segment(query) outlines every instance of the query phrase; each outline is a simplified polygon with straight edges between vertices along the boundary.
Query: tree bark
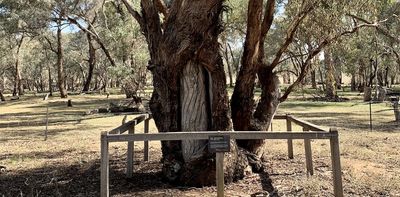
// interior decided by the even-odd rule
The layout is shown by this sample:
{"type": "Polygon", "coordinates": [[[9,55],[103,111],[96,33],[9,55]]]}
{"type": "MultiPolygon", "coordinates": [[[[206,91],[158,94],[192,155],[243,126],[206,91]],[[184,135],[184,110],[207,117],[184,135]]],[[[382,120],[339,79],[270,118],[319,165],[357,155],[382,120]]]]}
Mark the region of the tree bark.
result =
{"type": "Polygon", "coordinates": [[[88,70],[88,74],[82,91],[84,92],[88,92],[90,89],[90,85],[93,77],[93,73],[96,63],[96,51],[94,47],[93,40],[91,35],[87,33],[87,38],[89,49],[89,58],[88,63],[89,67],[88,70]]]}
{"type": "Polygon", "coordinates": [[[322,90],[325,91],[326,90],[325,85],[325,81],[323,76],[324,76],[322,71],[321,68],[322,67],[318,67],[319,74],[320,78],[320,81],[322,86],[322,90]]]}
{"type": "Polygon", "coordinates": [[[65,75],[64,71],[63,58],[64,53],[63,52],[62,31],[61,27],[61,23],[60,19],[58,23],[57,34],[57,64],[58,82],[58,86],[60,93],[60,97],[63,98],[67,98],[67,91],[65,85],[65,75]]]}
{"type": "Polygon", "coordinates": [[[52,83],[53,79],[52,81],[51,67],[49,65],[48,68],[48,79],[49,85],[48,83],[49,87],[49,96],[53,96],[53,88],[52,83]]]}
{"type": "Polygon", "coordinates": [[[335,74],[332,57],[331,51],[328,49],[326,49],[324,55],[324,59],[326,71],[325,82],[326,89],[325,90],[325,94],[326,98],[333,100],[335,100],[337,97],[335,83],[335,74]]]}
{"type": "Polygon", "coordinates": [[[316,73],[314,69],[311,73],[311,77],[312,87],[313,89],[317,89],[316,77],[316,73]]]}
{"type": "Polygon", "coordinates": [[[15,78],[14,85],[13,96],[19,95],[23,95],[23,85],[21,79],[20,62],[20,50],[24,39],[24,35],[22,35],[22,36],[17,42],[17,50],[15,56],[15,78]]]}
{"type": "Polygon", "coordinates": [[[356,83],[356,74],[355,73],[351,73],[351,91],[356,91],[357,90],[356,83]]]}
{"type": "MultiPolygon", "coordinates": [[[[142,10],[141,14],[134,11],[127,2],[123,1],[132,15],[139,23],[148,43],[150,57],[149,68],[153,75],[153,82],[154,90],[149,105],[159,132],[174,132],[201,129],[219,131],[228,131],[232,129],[229,112],[225,73],[219,49],[218,37],[220,32],[220,15],[223,7],[222,0],[198,1],[187,3],[178,0],[173,2],[162,26],[157,7],[153,1],[141,0],[142,10]],[[198,89],[190,89],[198,86],[200,94],[195,94],[198,89]]],[[[200,186],[211,185],[215,183],[215,156],[202,147],[203,141],[166,141],[161,143],[163,156],[162,160],[164,177],[170,181],[185,185],[200,186]]],[[[226,169],[225,178],[229,182],[243,176],[244,164],[245,157],[233,142],[232,150],[225,158],[226,169]]]]}
{"type": "Polygon", "coordinates": [[[7,101],[6,100],[3,94],[3,90],[0,90],[0,100],[3,102],[7,101]]]}
{"type": "MultiPolygon", "coordinates": [[[[253,116],[254,104],[254,90],[256,75],[259,67],[261,63],[259,58],[260,54],[259,47],[260,47],[261,27],[262,21],[263,1],[250,1],[248,7],[248,14],[247,31],[242,60],[242,66],[237,77],[234,91],[231,99],[232,119],[234,127],[234,130],[242,131],[251,130],[251,121],[253,116]]],[[[248,147],[248,151],[253,147],[248,147]]]]}
{"type": "MultiPolygon", "coordinates": [[[[279,79],[273,71],[274,67],[278,64],[280,57],[287,48],[293,35],[293,31],[289,33],[284,43],[278,51],[274,60],[270,65],[263,62],[264,58],[264,41],[273,21],[273,15],[275,8],[275,1],[271,0],[267,0],[264,10],[263,1],[251,0],[248,5],[247,28],[246,37],[242,59],[242,66],[239,72],[231,101],[232,119],[235,130],[244,131],[266,131],[269,127],[279,103],[279,79]],[[256,75],[258,75],[258,80],[261,86],[262,92],[261,98],[254,113],[255,102],[254,99],[254,91],[256,75]]],[[[261,154],[260,148],[263,144],[263,140],[238,140],[238,145],[248,151],[257,155],[261,154]]]]}
{"type": "Polygon", "coordinates": [[[229,87],[234,87],[233,84],[233,79],[232,68],[234,61],[234,59],[232,59],[232,63],[229,61],[228,48],[231,48],[227,46],[230,44],[226,42],[228,41],[226,41],[224,52],[224,56],[225,58],[228,71],[229,81],[229,87]]]}

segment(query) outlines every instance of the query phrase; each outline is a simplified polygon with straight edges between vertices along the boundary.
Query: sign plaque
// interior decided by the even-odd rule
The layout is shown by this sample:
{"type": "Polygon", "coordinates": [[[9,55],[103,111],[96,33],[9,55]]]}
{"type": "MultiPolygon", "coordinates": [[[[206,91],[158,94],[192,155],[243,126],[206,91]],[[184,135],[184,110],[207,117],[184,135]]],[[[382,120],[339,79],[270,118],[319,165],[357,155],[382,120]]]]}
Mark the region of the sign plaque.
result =
{"type": "Polygon", "coordinates": [[[208,147],[209,152],[213,153],[222,152],[230,152],[230,136],[226,135],[221,135],[217,136],[209,136],[209,140],[208,147]]]}

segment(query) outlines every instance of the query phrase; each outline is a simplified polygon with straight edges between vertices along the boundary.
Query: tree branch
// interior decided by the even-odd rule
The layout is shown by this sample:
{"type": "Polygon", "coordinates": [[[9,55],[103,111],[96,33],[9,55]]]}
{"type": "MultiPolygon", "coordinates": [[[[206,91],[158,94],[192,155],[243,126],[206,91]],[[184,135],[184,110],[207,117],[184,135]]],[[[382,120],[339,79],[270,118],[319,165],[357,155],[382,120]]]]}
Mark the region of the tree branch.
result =
{"type": "Polygon", "coordinates": [[[263,42],[265,39],[266,35],[270,29],[272,25],[274,19],[275,5],[275,0],[268,0],[266,4],[265,12],[262,24],[261,35],[261,41],[263,42]]]}
{"type": "Polygon", "coordinates": [[[313,6],[310,6],[298,14],[290,26],[289,26],[286,38],[284,43],[280,48],[276,54],[274,59],[270,65],[271,69],[273,69],[278,65],[283,54],[287,49],[291,43],[292,43],[297,30],[300,24],[304,19],[314,8],[313,6]]]}
{"type": "Polygon", "coordinates": [[[163,0],[155,0],[155,3],[156,7],[160,13],[162,13],[166,19],[168,16],[168,9],[163,0]]]}
{"type": "MultiPolygon", "coordinates": [[[[393,35],[389,32],[390,31],[384,28],[385,27],[380,26],[380,22],[373,23],[365,19],[355,15],[351,14],[345,14],[348,16],[352,17],[352,18],[365,23],[370,25],[370,27],[375,27],[377,31],[393,40],[394,41],[398,43],[400,43],[400,38],[397,37],[393,35]]],[[[386,21],[385,19],[384,21],[386,21]]]]}
{"type": "Polygon", "coordinates": [[[301,67],[301,71],[298,77],[294,83],[290,85],[283,95],[279,100],[280,102],[284,102],[288,97],[291,92],[299,85],[309,72],[311,65],[311,60],[321,52],[326,46],[330,45],[333,41],[337,40],[342,37],[356,32],[360,29],[364,27],[368,27],[375,26],[375,24],[362,24],[357,26],[356,25],[353,29],[346,31],[345,31],[331,38],[327,38],[322,41],[318,46],[318,47],[311,51],[309,54],[301,67]]]}
{"type": "Polygon", "coordinates": [[[57,51],[53,46],[50,40],[47,36],[45,36],[43,37],[48,44],[49,44],[49,48],[52,52],[57,53],[57,51]]]}
{"type": "MultiPolygon", "coordinates": [[[[75,19],[69,16],[67,16],[67,20],[78,27],[80,29],[86,33],[91,35],[96,42],[98,43],[113,67],[116,67],[116,64],[114,60],[111,56],[111,55],[98,35],[92,31],[84,27],[75,19]]],[[[90,24],[89,25],[90,27],[90,24]]]]}
{"type": "Polygon", "coordinates": [[[126,1],[128,0],[121,0],[127,9],[128,11],[139,24],[143,31],[145,27],[144,20],[137,11],[133,9],[133,7],[126,1]]]}

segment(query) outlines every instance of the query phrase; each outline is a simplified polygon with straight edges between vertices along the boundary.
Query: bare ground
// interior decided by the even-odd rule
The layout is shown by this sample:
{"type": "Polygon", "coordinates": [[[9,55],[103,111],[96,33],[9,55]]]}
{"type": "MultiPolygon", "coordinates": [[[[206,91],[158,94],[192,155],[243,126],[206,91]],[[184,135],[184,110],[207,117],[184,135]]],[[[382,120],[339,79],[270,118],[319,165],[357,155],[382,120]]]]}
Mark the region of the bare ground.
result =
{"type": "MultiPolygon", "coordinates": [[[[47,141],[43,141],[44,123],[47,103],[39,97],[30,97],[0,105],[0,166],[5,167],[0,170],[0,196],[99,196],[99,139],[100,133],[116,127],[121,123],[123,115],[85,115],[86,111],[107,105],[111,100],[115,102],[122,100],[123,96],[113,96],[109,99],[99,95],[87,96],[71,96],[74,104],[74,108],[67,108],[65,100],[53,98],[49,102],[50,116],[49,137],[47,141]]],[[[393,112],[384,104],[373,104],[374,131],[369,132],[369,122],[368,105],[355,100],[344,103],[317,103],[301,101],[291,101],[282,105],[280,109],[281,113],[291,113],[309,120],[314,123],[328,127],[337,127],[340,132],[340,140],[345,196],[400,196],[400,126],[393,121],[393,112]]],[[[286,141],[279,140],[266,142],[264,159],[269,169],[269,175],[278,194],[282,196],[333,196],[329,151],[329,141],[312,141],[315,176],[307,177],[305,169],[303,141],[295,141],[295,159],[287,159],[286,141]]],[[[135,173],[133,178],[127,180],[125,174],[126,143],[111,144],[111,194],[115,196],[215,196],[216,187],[194,188],[178,187],[164,183],[161,179],[159,162],[160,156],[159,143],[151,141],[151,161],[143,162],[141,153],[142,143],[135,143],[135,173]]],[[[236,183],[227,185],[225,189],[227,196],[248,196],[256,194],[266,194],[265,182],[269,176],[264,174],[249,174],[246,178],[236,183]]],[[[281,121],[274,121],[273,130],[285,130],[285,123],[281,121]]],[[[149,130],[155,131],[154,123],[149,130]]],[[[140,125],[137,130],[143,130],[140,125]]],[[[301,130],[298,126],[294,130],[301,130]]]]}

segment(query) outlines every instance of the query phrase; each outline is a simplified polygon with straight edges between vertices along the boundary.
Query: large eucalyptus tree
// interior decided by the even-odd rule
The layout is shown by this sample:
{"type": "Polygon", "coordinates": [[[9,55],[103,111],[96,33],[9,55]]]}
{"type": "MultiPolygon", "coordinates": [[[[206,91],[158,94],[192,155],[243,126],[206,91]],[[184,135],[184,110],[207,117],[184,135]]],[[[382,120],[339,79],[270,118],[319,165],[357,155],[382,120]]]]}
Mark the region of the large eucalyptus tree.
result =
{"type": "MultiPolygon", "coordinates": [[[[285,10],[284,18],[286,22],[285,28],[277,46],[277,50],[272,52],[270,58],[265,56],[268,47],[264,43],[270,29],[274,28],[273,21],[277,13],[278,2],[271,0],[264,1],[252,0],[248,1],[247,19],[242,59],[230,105],[230,111],[224,70],[221,56],[219,52],[220,45],[218,41],[222,25],[221,14],[224,9],[224,1],[220,0],[194,1],[176,0],[172,1],[152,0],[141,0],[140,5],[140,13],[126,0],[121,0],[140,26],[148,44],[150,59],[148,68],[153,75],[153,83],[154,89],[150,105],[153,116],[159,132],[198,131],[212,130],[217,131],[247,130],[266,131],[270,124],[280,102],[284,101],[290,93],[302,80],[308,72],[311,60],[325,47],[342,36],[353,33],[367,24],[353,26],[341,23],[340,31],[333,31],[323,34],[315,41],[305,57],[301,72],[298,78],[280,98],[279,83],[275,70],[283,58],[285,53],[295,38],[297,30],[311,14],[318,17],[324,13],[331,16],[337,22],[342,20],[345,12],[338,10],[354,6],[354,2],[334,1],[330,2],[309,0],[284,2],[280,8],[285,10]],[[261,84],[262,94],[257,104],[254,99],[254,92],[257,75],[261,84]]],[[[213,183],[214,160],[212,155],[205,149],[207,141],[183,141],[162,142],[163,162],[163,173],[170,180],[192,185],[208,185],[213,183]]],[[[231,144],[233,149],[225,158],[227,171],[225,175],[228,181],[242,177],[248,162],[244,153],[258,153],[264,141],[246,140],[231,144]]],[[[319,17],[309,23],[319,21],[326,24],[331,22],[319,17]]],[[[333,28],[327,24],[326,28],[333,28]]]]}

